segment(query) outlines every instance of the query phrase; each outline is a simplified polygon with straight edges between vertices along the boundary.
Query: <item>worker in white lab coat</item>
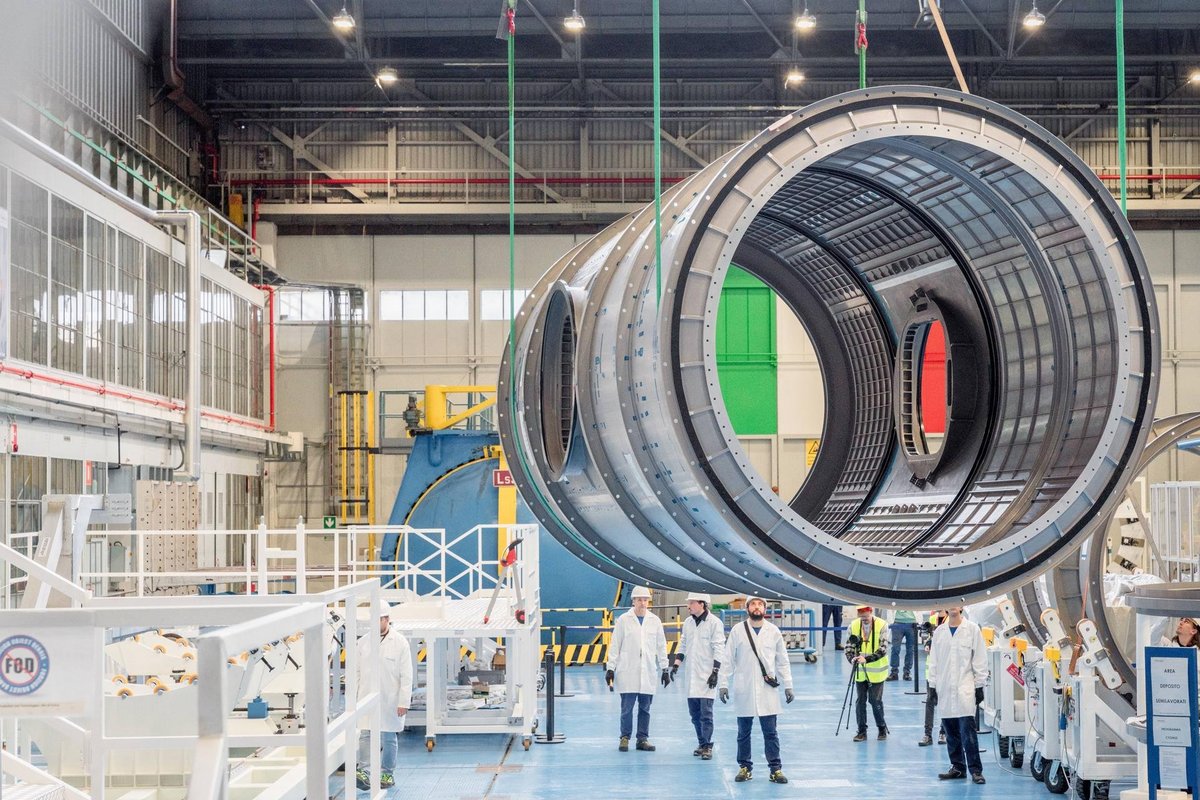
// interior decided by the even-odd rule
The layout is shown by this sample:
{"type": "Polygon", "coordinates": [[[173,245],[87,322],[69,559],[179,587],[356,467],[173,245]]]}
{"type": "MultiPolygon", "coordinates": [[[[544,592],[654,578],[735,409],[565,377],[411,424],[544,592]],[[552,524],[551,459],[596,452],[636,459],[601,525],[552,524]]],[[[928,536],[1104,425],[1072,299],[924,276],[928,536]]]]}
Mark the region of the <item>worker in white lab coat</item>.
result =
{"type": "Polygon", "coordinates": [[[651,704],[659,681],[665,688],[670,682],[665,636],[660,619],[648,610],[651,594],[647,587],[635,587],[631,595],[633,608],[617,619],[611,636],[606,667],[606,680],[611,691],[615,687],[621,698],[620,736],[619,751],[628,751],[630,738],[633,731],[633,708],[636,702],[638,709],[636,750],[653,751],[657,748],[648,741],[651,704]]]}
{"type": "MultiPolygon", "coordinates": [[[[380,739],[381,745],[381,788],[394,786],[394,774],[399,742],[399,734],[404,728],[413,688],[413,662],[410,645],[404,637],[390,629],[390,606],[384,601],[380,619],[379,634],[380,638],[378,663],[373,663],[369,655],[370,643],[366,634],[358,640],[358,660],[360,671],[358,683],[358,695],[360,699],[369,693],[375,670],[380,669],[381,687],[380,691],[381,713],[380,739]]],[[[359,765],[356,775],[358,789],[370,789],[370,779],[366,768],[369,763],[369,731],[360,731],[358,759],[359,765]]]]}
{"type": "Polygon", "coordinates": [[[964,779],[969,771],[975,784],[985,784],[978,747],[976,708],[982,701],[989,674],[986,646],[980,627],[964,617],[962,606],[949,606],[947,620],[934,631],[929,654],[927,683],[933,694],[946,736],[947,749],[951,764],[950,770],[938,775],[941,780],[964,779]]]}
{"type": "Polygon", "coordinates": [[[785,642],[779,629],[765,618],[766,604],[762,598],[750,597],[746,605],[749,619],[731,628],[724,655],[729,662],[729,669],[721,672],[719,678],[721,703],[729,702],[729,685],[733,687],[734,709],[738,724],[737,759],[740,769],[735,778],[738,783],[752,779],[752,766],[750,740],[754,718],[758,717],[763,735],[771,782],[788,783],[782,771],[780,745],[777,730],[777,716],[782,709],[777,688],[783,686],[787,703],[794,701],[792,676],[785,642]]]}
{"type": "Polygon", "coordinates": [[[699,744],[692,754],[708,761],[712,758],[713,709],[719,672],[724,659],[725,635],[723,623],[710,612],[711,596],[705,593],[690,593],[687,599],[689,616],[682,624],[680,639],[671,671],[674,676],[682,663],[684,667],[684,684],[690,716],[699,744]]]}

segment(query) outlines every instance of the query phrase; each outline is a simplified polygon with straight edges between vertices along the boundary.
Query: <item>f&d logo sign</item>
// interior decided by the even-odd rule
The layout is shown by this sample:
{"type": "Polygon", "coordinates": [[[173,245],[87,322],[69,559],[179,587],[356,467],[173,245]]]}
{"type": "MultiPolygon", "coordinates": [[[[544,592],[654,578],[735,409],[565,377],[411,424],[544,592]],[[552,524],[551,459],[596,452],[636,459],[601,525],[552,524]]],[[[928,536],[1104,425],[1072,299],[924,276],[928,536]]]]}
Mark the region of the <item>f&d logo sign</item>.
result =
{"type": "Polygon", "coordinates": [[[39,689],[47,679],[50,667],[49,654],[45,647],[37,640],[29,636],[17,635],[0,641],[0,693],[12,696],[23,696],[31,694],[39,689]]]}

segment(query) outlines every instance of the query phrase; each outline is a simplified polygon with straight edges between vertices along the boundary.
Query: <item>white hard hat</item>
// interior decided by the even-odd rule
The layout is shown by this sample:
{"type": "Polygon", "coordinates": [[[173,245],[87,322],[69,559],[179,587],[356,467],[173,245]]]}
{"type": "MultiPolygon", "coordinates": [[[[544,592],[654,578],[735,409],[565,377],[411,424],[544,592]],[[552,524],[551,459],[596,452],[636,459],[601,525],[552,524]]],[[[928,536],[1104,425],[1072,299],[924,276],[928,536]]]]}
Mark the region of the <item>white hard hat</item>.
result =
{"type": "Polygon", "coordinates": [[[642,586],[638,586],[633,589],[631,595],[631,599],[645,598],[650,599],[652,595],[648,587],[642,586]]]}
{"type": "Polygon", "coordinates": [[[687,602],[695,601],[702,602],[711,607],[712,603],[711,594],[694,592],[687,595],[687,602]]]}
{"type": "Polygon", "coordinates": [[[391,604],[385,600],[381,600],[380,606],[381,604],[380,617],[382,618],[386,617],[390,617],[390,612],[392,608],[391,604]]]}
{"type": "Polygon", "coordinates": [[[750,603],[756,600],[761,602],[766,605],[765,599],[756,595],[746,597],[746,606],[748,607],[750,603]]]}

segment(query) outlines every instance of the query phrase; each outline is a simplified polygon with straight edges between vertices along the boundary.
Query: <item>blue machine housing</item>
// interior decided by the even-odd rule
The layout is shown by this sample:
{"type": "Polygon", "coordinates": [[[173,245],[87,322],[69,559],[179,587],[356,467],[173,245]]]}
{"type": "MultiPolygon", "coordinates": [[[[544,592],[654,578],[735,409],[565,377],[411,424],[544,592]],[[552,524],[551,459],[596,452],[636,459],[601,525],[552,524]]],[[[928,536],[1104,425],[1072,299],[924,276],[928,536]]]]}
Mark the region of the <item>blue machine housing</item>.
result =
{"type": "MultiPolygon", "coordinates": [[[[498,490],[492,485],[492,473],[500,465],[489,449],[500,446],[496,432],[447,430],[417,434],[389,519],[388,525],[408,525],[415,528],[445,528],[449,540],[480,524],[495,523],[498,513],[498,490]]],[[[614,602],[618,582],[580,561],[539,525],[542,608],[609,608],[614,602]]],[[[597,625],[600,615],[591,612],[551,612],[544,614],[543,625],[597,625]]],[[[399,558],[400,533],[388,533],[383,537],[380,560],[399,558]]],[[[517,522],[534,524],[538,521],[518,494],[517,522]]],[[[496,535],[489,531],[483,542],[483,558],[494,559],[497,554],[496,535]]],[[[471,563],[479,558],[475,542],[453,550],[461,557],[471,563]]],[[[586,643],[594,637],[595,631],[569,631],[568,643],[586,643]]],[[[415,561],[433,551],[413,542],[408,556],[415,561]]],[[[417,580],[418,592],[432,591],[432,582],[417,580]]],[[[467,591],[466,579],[451,583],[457,591],[467,591]]]]}

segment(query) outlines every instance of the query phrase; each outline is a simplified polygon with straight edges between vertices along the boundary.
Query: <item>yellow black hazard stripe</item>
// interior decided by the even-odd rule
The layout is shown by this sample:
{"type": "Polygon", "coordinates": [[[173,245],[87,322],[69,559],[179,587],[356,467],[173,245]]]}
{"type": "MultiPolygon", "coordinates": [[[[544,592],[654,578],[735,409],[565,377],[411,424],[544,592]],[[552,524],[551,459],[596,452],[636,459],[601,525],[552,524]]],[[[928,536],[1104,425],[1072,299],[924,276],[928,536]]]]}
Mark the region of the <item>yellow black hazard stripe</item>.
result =
{"type": "MultiPolygon", "coordinates": [[[[567,666],[604,664],[607,660],[608,645],[601,643],[591,643],[589,644],[570,644],[565,646],[565,658],[567,666]]],[[[553,649],[556,663],[560,663],[564,655],[564,648],[560,645],[542,645],[539,656],[544,660],[547,649],[553,649]]],[[[673,641],[668,643],[668,655],[673,656],[679,643],[673,641]]]]}

